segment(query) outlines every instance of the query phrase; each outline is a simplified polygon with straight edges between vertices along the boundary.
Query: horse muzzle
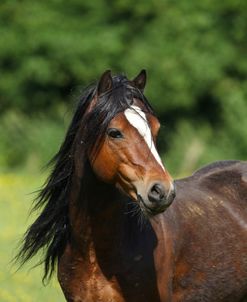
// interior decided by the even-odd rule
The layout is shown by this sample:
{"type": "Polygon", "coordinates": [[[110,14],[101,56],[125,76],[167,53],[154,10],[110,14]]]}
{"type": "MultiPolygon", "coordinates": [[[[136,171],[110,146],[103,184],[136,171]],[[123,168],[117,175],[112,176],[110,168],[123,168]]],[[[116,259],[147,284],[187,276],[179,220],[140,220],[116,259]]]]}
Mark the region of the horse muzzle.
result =
{"type": "Polygon", "coordinates": [[[170,185],[168,189],[166,189],[162,182],[153,182],[149,187],[146,194],[142,194],[138,193],[138,200],[143,211],[150,215],[150,216],[155,215],[164,211],[170,206],[174,199],[176,194],[175,192],[175,188],[174,183],[170,183],[170,185]]]}

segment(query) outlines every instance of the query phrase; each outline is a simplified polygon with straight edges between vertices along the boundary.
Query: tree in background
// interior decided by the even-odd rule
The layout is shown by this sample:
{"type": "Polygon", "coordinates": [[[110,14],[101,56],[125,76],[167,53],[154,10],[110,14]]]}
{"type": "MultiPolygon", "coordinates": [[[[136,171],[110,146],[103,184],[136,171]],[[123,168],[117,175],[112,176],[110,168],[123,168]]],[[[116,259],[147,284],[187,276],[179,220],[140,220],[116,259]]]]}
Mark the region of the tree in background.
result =
{"type": "Polygon", "coordinates": [[[26,161],[31,152],[46,154],[41,161],[50,157],[50,151],[45,152],[47,145],[56,147],[62,135],[58,118],[54,122],[54,116],[61,117],[61,104],[69,104],[72,90],[78,86],[85,86],[98,77],[106,69],[111,69],[115,72],[126,72],[130,78],[143,68],[147,68],[149,79],[146,94],[158,112],[165,129],[161,133],[160,145],[166,152],[166,161],[176,173],[192,170],[199,165],[213,160],[230,158],[247,159],[247,38],[247,2],[243,0],[228,0],[220,2],[209,0],[198,1],[194,0],[182,1],[156,0],[152,1],[108,0],[83,1],[79,0],[7,1],[0,2],[0,67],[1,71],[0,92],[0,126],[7,130],[0,134],[0,165],[15,166],[26,161]],[[16,144],[19,156],[9,150],[16,144]],[[40,114],[47,117],[40,122],[40,114]],[[44,142],[42,146],[40,136],[44,142]]]}

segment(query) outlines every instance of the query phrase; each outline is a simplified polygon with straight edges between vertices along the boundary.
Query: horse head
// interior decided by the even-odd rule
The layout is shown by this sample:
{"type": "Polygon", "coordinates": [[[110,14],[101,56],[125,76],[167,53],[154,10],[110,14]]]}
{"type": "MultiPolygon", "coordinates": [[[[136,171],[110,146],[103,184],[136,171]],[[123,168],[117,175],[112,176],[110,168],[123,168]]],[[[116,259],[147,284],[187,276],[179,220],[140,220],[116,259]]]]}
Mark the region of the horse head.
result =
{"type": "Polygon", "coordinates": [[[129,196],[133,201],[138,202],[144,213],[151,215],[159,213],[165,210],[173,201],[175,194],[173,182],[169,173],[165,168],[159,155],[156,148],[156,141],[160,125],[158,120],[143,94],[146,82],[146,73],[143,69],[138,76],[131,81],[128,80],[124,77],[112,77],[110,71],[104,72],[98,83],[96,93],[91,104],[89,111],[97,119],[102,119],[101,113],[97,114],[97,108],[107,107],[111,110],[117,108],[108,123],[103,135],[101,137],[90,150],[88,154],[92,168],[97,177],[104,182],[112,184],[121,191],[129,196]]]}

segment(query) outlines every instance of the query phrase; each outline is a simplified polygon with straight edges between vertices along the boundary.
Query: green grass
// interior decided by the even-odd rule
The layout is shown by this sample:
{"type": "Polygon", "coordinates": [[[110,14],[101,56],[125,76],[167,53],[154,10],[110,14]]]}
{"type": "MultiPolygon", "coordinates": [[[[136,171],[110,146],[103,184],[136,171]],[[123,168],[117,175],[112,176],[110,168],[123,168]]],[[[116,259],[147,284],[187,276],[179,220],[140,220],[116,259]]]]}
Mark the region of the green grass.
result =
{"type": "MultiPolygon", "coordinates": [[[[62,293],[56,278],[56,273],[48,286],[43,286],[42,281],[42,266],[31,269],[35,262],[26,265],[16,272],[18,267],[10,262],[17,250],[18,244],[23,234],[34,218],[33,216],[29,217],[29,211],[31,207],[32,201],[35,195],[30,193],[36,190],[42,183],[45,177],[37,174],[19,173],[6,173],[0,175],[0,302],[34,302],[45,301],[50,302],[61,301],[65,301],[62,293]]],[[[39,261],[38,257],[34,260],[39,261]]]]}

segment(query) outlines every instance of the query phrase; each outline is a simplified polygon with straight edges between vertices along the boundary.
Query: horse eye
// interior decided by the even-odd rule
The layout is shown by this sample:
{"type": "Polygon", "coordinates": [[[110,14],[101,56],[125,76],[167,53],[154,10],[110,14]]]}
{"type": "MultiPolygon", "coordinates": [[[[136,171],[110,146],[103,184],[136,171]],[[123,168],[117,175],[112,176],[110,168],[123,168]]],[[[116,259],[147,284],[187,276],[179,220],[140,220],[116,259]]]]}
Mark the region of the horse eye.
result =
{"type": "Polygon", "coordinates": [[[123,136],[121,132],[117,129],[113,128],[109,128],[107,131],[108,136],[112,137],[113,138],[123,138],[123,136]]]}

